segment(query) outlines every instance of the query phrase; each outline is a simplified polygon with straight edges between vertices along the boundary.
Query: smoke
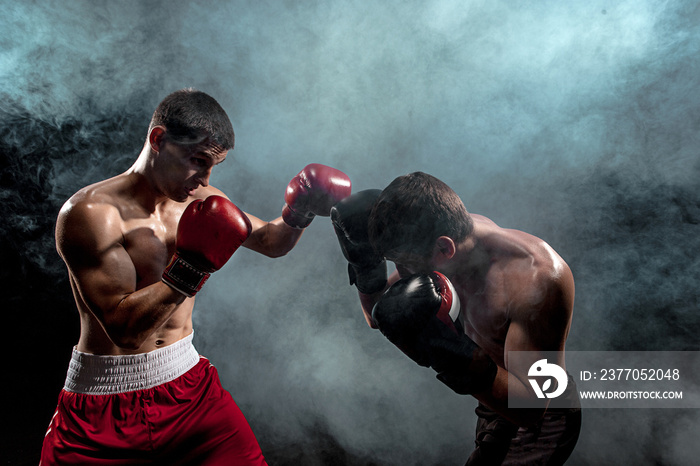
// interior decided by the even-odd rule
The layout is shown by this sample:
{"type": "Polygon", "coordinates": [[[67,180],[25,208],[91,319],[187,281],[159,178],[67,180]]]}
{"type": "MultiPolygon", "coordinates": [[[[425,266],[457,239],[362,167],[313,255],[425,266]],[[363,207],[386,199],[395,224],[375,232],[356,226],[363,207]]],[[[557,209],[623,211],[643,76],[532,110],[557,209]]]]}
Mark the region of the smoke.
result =
{"type": "MultiPolygon", "coordinates": [[[[62,262],[54,252],[53,227],[60,205],[80,187],[125,171],[139,153],[154,105],[172,90],[192,86],[212,94],[228,112],[236,132],[236,147],[211,178],[244,211],[267,220],[280,215],[285,184],[307,163],[318,162],[337,167],[350,175],[355,190],[384,187],[398,175],[419,170],[435,175],[455,189],[470,211],[488,216],[502,226],[524,230],[546,239],[571,265],[577,286],[574,320],[567,347],[571,350],[697,350],[700,225],[698,57],[700,12],[693,2],[415,1],[293,2],[224,0],[213,2],[0,2],[0,184],[3,279],[17,328],[37,331],[36,314],[46,320],[38,328],[45,344],[69,353],[77,323],[62,262]],[[58,295],[63,299],[50,317],[43,310],[58,295]],[[70,329],[69,337],[56,337],[60,327],[70,329]]],[[[461,464],[472,450],[475,401],[449,391],[365,325],[329,220],[319,217],[288,256],[272,260],[242,249],[208,283],[195,308],[195,344],[214,364],[253,427],[268,458],[279,464],[447,464],[461,464]]],[[[698,417],[687,412],[624,410],[613,423],[608,412],[584,412],[584,430],[571,464],[607,463],[619,457],[622,446],[638,464],[688,464],[693,456],[688,432],[698,432],[698,417]]],[[[60,386],[67,360],[56,360],[55,384],[60,386]]],[[[39,394],[54,403],[54,392],[39,394]]]]}

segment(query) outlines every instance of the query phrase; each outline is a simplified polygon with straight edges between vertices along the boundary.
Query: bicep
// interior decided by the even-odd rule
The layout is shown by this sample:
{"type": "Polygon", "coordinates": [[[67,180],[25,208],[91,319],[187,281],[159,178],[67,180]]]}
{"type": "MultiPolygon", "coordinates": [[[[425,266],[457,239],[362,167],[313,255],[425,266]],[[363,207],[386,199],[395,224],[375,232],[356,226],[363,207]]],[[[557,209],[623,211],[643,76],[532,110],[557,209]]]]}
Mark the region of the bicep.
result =
{"type": "Polygon", "coordinates": [[[107,207],[92,207],[76,206],[73,211],[59,217],[57,224],[57,247],[71,274],[81,298],[98,318],[103,319],[106,313],[115,308],[127,296],[136,290],[137,274],[133,263],[123,245],[121,231],[112,211],[107,207]]]}
{"type": "Polygon", "coordinates": [[[564,349],[571,318],[571,305],[557,285],[548,291],[548,297],[536,306],[524,307],[513,313],[505,339],[504,352],[506,369],[510,372],[514,372],[522,381],[526,378],[529,367],[514,367],[508,363],[510,352],[527,352],[524,358],[518,357],[517,361],[526,361],[532,363],[547,356],[551,357],[556,353],[556,361],[552,361],[564,367],[564,349]]]}

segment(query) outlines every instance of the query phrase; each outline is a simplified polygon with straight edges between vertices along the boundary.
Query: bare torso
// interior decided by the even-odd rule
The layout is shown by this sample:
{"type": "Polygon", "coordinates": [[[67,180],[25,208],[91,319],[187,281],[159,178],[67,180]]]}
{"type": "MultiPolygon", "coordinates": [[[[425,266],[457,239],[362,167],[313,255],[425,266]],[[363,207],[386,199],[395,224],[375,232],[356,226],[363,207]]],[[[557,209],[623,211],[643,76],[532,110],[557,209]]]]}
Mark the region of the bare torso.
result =
{"type": "Polygon", "coordinates": [[[572,274],[568,266],[550,246],[540,239],[521,231],[501,228],[485,217],[473,215],[475,226],[474,231],[478,246],[472,254],[482,254],[482,266],[475,271],[471,269],[468,276],[458,273],[453,274],[450,278],[461,300],[464,328],[467,335],[486,351],[493,360],[504,368],[507,350],[546,350],[550,351],[563,350],[570,323],[573,304],[574,286],[572,274]],[[509,341],[509,333],[526,333],[529,338],[509,341]],[[519,332],[510,332],[513,323],[519,327],[519,332]]]}
{"type": "MultiPolygon", "coordinates": [[[[139,186],[133,176],[123,174],[87,187],[75,194],[66,205],[72,208],[88,206],[104,217],[105,226],[118,230],[120,237],[114,247],[123,249],[127,263],[122,266],[133,269],[134,289],[139,290],[161,281],[161,275],[175,249],[175,240],[178,221],[185,208],[193,199],[207,197],[213,189],[201,187],[196,191],[196,195],[181,203],[170,200],[157,204],[152,211],[138,202],[139,186]]],[[[70,279],[81,321],[81,332],[77,347],[79,351],[96,354],[126,354],[147,352],[176,342],[192,332],[192,313],[195,298],[185,299],[162,325],[153,332],[139,348],[127,349],[117,346],[109,337],[103,325],[82,297],[76,284],[76,278],[69,267],[70,279]]]]}

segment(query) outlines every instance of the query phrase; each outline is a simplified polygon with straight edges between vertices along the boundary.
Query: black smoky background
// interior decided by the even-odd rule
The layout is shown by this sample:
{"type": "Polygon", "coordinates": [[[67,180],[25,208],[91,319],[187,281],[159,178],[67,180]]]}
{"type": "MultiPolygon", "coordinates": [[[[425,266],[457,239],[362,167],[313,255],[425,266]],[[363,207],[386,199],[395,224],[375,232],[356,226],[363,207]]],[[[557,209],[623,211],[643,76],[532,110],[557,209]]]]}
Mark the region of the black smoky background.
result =
{"type": "MultiPolygon", "coordinates": [[[[285,184],[308,162],[326,163],[347,172],[356,190],[386,186],[394,177],[417,169],[433,174],[454,188],[471,211],[485,215],[505,227],[523,229],[548,241],[570,265],[576,279],[576,304],[568,351],[698,351],[700,259],[700,93],[700,16],[694,2],[515,2],[404,2],[328,4],[324,2],[35,2],[0,2],[0,201],[0,269],[5,320],[4,435],[0,436],[2,464],[35,464],[80,328],[64,265],[55,251],[53,231],[60,206],[80,187],[126,171],[142,148],[150,115],[160,99],[177,88],[195,86],[217,97],[233,121],[238,146],[212,178],[242,209],[267,220],[280,215],[285,184]]],[[[246,415],[270,465],[394,465],[463,464],[473,446],[475,400],[454,394],[365,326],[329,221],[319,217],[288,256],[274,260],[240,249],[224,269],[212,276],[195,309],[195,347],[218,367],[223,382],[246,415]]],[[[568,464],[695,464],[700,421],[697,410],[586,410],[581,438],[568,464]]]]}

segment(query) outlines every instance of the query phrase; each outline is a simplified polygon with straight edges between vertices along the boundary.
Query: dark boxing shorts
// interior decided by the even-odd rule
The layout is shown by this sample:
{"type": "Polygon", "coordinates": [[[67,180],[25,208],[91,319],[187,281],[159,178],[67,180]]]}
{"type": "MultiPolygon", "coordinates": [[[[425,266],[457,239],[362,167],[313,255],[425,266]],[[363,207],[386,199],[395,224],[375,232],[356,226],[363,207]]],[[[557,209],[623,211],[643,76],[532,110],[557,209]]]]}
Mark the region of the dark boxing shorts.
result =
{"type": "Polygon", "coordinates": [[[171,465],[266,465],[258,443],[247,421],[229,393],[222,388],[216,368],[205,358],[198,355],[192,344],[192,335],[174,344],[145,354],[123,356],[102,356],[83,353],[74,350],[64,389],[60,392],[57,409],[50,423],[42,448],[40,466],[72,464],[109,465],[131,465],[146,464],[171,465]]]}
{"type": "Polygon", "coordinates": [[[475,411],[478,416],[476,431],[476,447],[465,466],[478,466],[513,465],[532,466],[538,465],[557,466],[563,465],[573,451],[579,437],[581,426],[581,412],[576,385],[570,374],[567,388],[562,397],[569,399],[571,408],[548,409],[538,424],[529,428],[520,427],[508,421],[486,406],[480,403],[475,411]]]}

